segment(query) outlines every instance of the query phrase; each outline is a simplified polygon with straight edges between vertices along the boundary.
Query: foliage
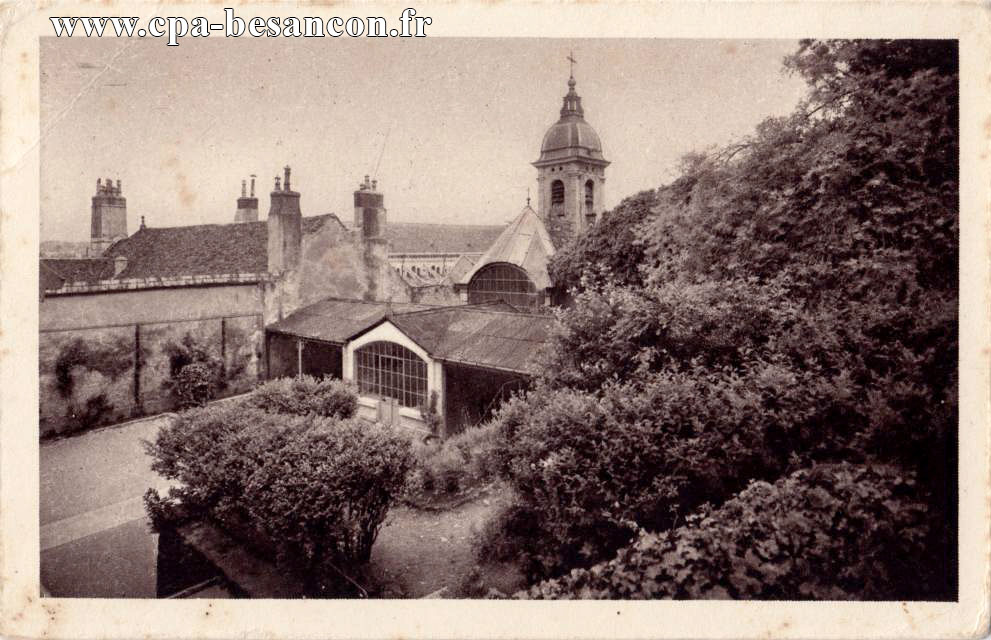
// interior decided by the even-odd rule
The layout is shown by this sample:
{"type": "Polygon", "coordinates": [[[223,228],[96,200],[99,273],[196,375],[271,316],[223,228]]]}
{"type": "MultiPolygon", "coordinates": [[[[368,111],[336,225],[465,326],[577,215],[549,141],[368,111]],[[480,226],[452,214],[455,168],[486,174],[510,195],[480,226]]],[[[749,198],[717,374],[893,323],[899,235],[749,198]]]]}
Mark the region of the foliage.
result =
{"type": "Polygon", "coordinates": [[[112,420],[114,405],[109,402],[105,393],[99,393],[88,398],[80,409],[73,405],[69,406],[69,417],[75,420],[71,423],[70,431],[85,430],[89,429],[112,420]]]}
{"type": "Polygon", "coordinates": [[[924,549],[933,523],[914,480],[893,467],[838,464],[803,469],[773,484],[756,482],[720,508],[703,510],[681,527],[658,534],[641,531],[635,542],[621,551],[614,560],[586,569],[576,569],[562,578],[541,583],[520,596],[535,598],[647,599],[652,598],[823,599],[833,600],[866,599],[900,600],[919,599],[942,593],[933,565],[924,563],[924,549]]]}
{"type": "Polygon", "coordinates": [[[658,203],[656,191],[648,190],[626,198],[612,210],[603,214],[600,221],[585,234],[580,236],[552,256],[548,266],[549,275],[556,286],[565,289],[581,290],[588,286],[596,286],[609,282],[625,285],[641,282],[640,267],[644,262],[643,244],[639,235],[639,224],[650,217],[652,208],[658,203]]]}
{"type": "MultiPolygon", "coordinates": [[[[499,414],[498,423],[504,443],[498,453],[503,470],[540,532],[541,542],[529,545],[529,570],[534,576],[553,575],[571,566],[586,566],[607,556],[632,536],[631,521],[656,531],[666,528],[704,502],[720,502],[742,488],[750,478],[774,478],[789,468],[840,450],[853,427],[845,424],[855,408],[830,400],[843,394],[844,379],[823,380],[811,372],[790,370],[776,362],[752,362],[741,368],[713,371],[697,360],[681,368],[669,367],[643,380],[607,383],[595,394],[568,388],[537,387],[526,397],[508,402],[499,414]]],[[[857,452],[846,451],[846,457],[857,456],[857,452]]]]}
{"type": "Polygon", "coordinates": [[[428,501],[439,495],[462,493],[485,485],[497,479],[498,475],[496,452],[498,444],[498,434],[491,424],[471,428],[440,443],[415,444],[413,448],[415,465],[407,491],[409,499],[415,502],[428,501]]]}
{"type": "Polygon", "coordinates": [[[146,508],[154,524],[160,527],[190,518],[210,518],[242,542],[291,566],[299,568],[314,581],[309,588],[319,591],[321,581],[333,568],[365,562],[389,506],[400,490],[412,463],[408,440],[386,428],[352,419],[262,411],[250,401],[208,406],[180,413],[173,423],[161,429],[154,442],[145,443],[155,472],[177,482],[166,497],[150,490],[145,497],[146,508]]]}
{"type": "Polygon", "coordinates": [[[168,388],[179,408],[186,408],[203,405],[217,395],[226,385],[226,379],[223,361],[195,340],[191,334],[187,333],[180,342],[169,341],[162,347],[162,351],[169,358],[170,376],[163,384],[168,388]]]}
{"type": "Polygon", "coordinates": [[[439,395],[437,390],[431,391],[428,403],[421,403],[419,410],[423,419],[427,426],[432,436],[441,436],[443,430],[444,422],[438,411],[438,405],[439,395]]]}
{"type": "Polygon", "coordinates": [[[62,397],[68,399],[72,396],[74,384],[72,373],[74,368],[79,366],[98,372],[107,377],[115,380],[133,366],[133,345],[123,338],[119,338],[110,344],[84,341],[80,336],[60,347],[54,366],[56,389],[62,397]]]}
{"type": "MultiPolygon", "coordinates": [[[[958,133],[956,51],[952,41],[804,41],[785,66],[809,81],[810,97],[790,116],[765,120],[749,138],[715,151],[685,158],[679,179],[655,191],[640,217],[576,242],[555,259],[555,270],[571,286],[575,305],[559,313],[553,342],[543,357],[534,391],[504,409],[499,419],[506,443],[503,462],[521,503],[538,525],[531,571],[551,575],[609,557],[640,526],[660,532],[704,502],[720,505],[754,478],[770,480],[812,463],[841,460],[884,462],[916,475],[932,514],[955,522],[955,433],[957,418],[958,133]],[[624,268],[627,252],[638,253],[644,263],[638,269],[624,268]],[[630,243],[610,241],[620,232],[634,235],[630,243]]],[[[953,571],[954,529],[944,526],[920,550],[929,566],[946,568],[946,586],[953,571]]]]}
{"type": "Polygon", "coordinates": [[[394,497],[401,489],[412,463],[408,441],[385,427],[352,420],[308,430],[271,455],[261,467],[251,474],[247,487],[249,498],[246,504],[251,519],[259,524],[269,538],[304,558],[308,569],[320,568],[325,561],[348,565],[367,562],[379,530],[394,497]]]}
{"type": "Polygon", "coordinates": [[[186,408],[196,406],[202,406],[215,397],[217,390],[216,374],[208,365],[198,362],[188,364],[178,371],[171,381],[171,390],[179,408],[186,408]]]}
{"type": "Polygon", "coordinates": [[[297,377],[272,380],[262,385],[253,391],[248,400],[251,405],[268,412],[301,415],[315,415],[328,417],[349,418],[355,415],[357,407],[357,395],[353,384],[340,380],[328,377],[320,379],[307,375],[297,377]]]}

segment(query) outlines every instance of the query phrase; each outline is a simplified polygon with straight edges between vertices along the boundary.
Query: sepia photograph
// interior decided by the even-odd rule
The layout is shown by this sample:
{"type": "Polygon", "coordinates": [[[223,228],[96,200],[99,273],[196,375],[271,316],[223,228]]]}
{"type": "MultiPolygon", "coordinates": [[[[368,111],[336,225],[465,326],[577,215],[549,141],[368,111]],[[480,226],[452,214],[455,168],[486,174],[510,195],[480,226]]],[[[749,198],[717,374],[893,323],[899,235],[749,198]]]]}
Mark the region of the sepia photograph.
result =
{"type": "Polygon", "coordinates": [[[41,47],[43,125],[39,338],[42,586],[54,597],[194,597],[955,599],[955,485],[958,208],[957,51],[955,41],[427,40],[397,46],[368,41],[346,43],[327,61],[321,43],[194,43],[174,52],[156,44],[46,39],[41,47]]]}
{"type": "MultiPolygon", "coordinates": [[[[133,18],[138,35],[91,37],[89,18],[52,18],[37,44],[37,216],[17,221],[37,239],[37,278],[19,283],[37,314],[20,323],[5,282],[4,332],[32,332],[21,373],[36,391],[37,426],[19,425],[19,436],[36,451],[36,518],[26,552],[36,567],[36,597],[55,625],[60,602],[116,607],[147,600],[313,602],[344,609],[421,600],[515,608],[527,601],[716,601],[801,603],[960,604],[967,570],[987,578],[987,547],[968,570],[960,537],[987,531],[986,521],[963,532],[961,462],[985,448],[988,426],[967,418],[981,445],[962,447],[963,386],[984,399],[988,390],[963,381],[963,286],[985,301],[987,259],[967,277],[962,256],[962,128],[974,119],[962,40],[956,37],[605,37],[592,29],[555,37],[434,37],[430,7],[383,12],[381,18],[274,18],[256,24],[239,8],[217,9],[213,37],[196,37],[197,19],[133,18]]],[[[987,241],[986,210],[967,223],[987,241]]],[[[983,328],[991,307],[973,308],[983,328]]]]}

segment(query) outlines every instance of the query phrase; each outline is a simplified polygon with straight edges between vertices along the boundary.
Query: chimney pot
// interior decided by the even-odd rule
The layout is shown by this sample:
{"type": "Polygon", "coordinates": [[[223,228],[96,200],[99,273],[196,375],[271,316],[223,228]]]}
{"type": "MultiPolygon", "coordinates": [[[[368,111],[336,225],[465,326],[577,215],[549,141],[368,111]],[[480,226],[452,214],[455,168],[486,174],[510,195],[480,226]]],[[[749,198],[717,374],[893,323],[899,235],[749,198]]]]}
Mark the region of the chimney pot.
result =
{"type": "Polygon", "coordinates": [[[117,195],[120,195],[122,191],[122,183],[121,179],[117,179],[116,184],[116,191],[117,195]]]}
{"type": "Polygon", "coordinates": [[[284,168],[284,191],[290,191],[290,166],[286,165],[284,168]]]}
{"type": "Polygon", "coordinates": [[[253,174],[249,177],[251,177],[251,182],[250,195],[251,197],[255,197],[255,178],[256,178],[255,174],[253,174]]]}
{"type": "Polygon", "coordinates": [[[377,190],[377,179],[373,179],[372,182],[372,191],[377,190]]]}
{"type": "Polygon", "coordinates": [[[276,191],[280,191],[281,189],[280,177],[276,176],[275,179],[275,186],[274,190],[276,191]]]}
{"type": "Polygon", "coordinates": [[[241,192],[241,198],[246,197],[247,193],[246,186],[246,180],[242,179],[241,192]]]}

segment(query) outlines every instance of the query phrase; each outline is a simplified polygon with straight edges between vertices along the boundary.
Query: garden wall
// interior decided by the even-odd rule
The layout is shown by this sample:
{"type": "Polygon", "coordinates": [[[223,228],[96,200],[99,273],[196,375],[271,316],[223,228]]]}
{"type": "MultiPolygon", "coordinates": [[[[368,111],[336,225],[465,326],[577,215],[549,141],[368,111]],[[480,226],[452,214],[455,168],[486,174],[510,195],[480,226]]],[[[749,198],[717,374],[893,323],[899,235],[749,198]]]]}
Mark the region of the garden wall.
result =
{"type": "Polygon", "coordinates": [[[41,437],[81,430],[175,408],[167,384],[173,372],[169,346],[188,343],[223,362],[224,384],[217,395],[231,395],[250,390],[263,375],[262,358],[263,323],[260,292],[253,286],[136,291],[50,297],[41,302],[39,346],[40,430],[41,437]]]}

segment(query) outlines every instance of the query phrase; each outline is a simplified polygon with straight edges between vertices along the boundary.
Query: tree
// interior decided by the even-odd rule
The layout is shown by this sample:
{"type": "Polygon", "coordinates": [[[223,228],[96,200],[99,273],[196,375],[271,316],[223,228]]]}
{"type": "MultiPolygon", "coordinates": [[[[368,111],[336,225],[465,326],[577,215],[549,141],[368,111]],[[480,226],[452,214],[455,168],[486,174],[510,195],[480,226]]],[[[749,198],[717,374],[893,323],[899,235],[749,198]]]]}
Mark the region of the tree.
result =
{"type": "MultiPolygon", "coordinates": [[[[626,412],[626,426],[649,434],[666,457],[690,456],[681,470],[713,465],[723,482],[707,484],[698,476],[672,505],[678,517],[705,500],[717,505],[755,476],[767,479],[820,462],[851,460],[883,462],[917,475],[933,513],[955,522],[955,435],[957,411],[957,363],[958,148],[956,44],[948,41],[870,41],[803,41],[784,66],[809,82],[809,96],[790,116],[765,120],[749,138],[714,152],[687,157],[678,180],[622,207],[620,216],[637,217],[638,223],[621,228],[592,234],[560,252],[555,269],[573,289],[574,305],[560,313],[557,331],[539,374],[539,393],[568,392],[574,404],[600,408],[565,416],[570,425],[542,419],[547,400],[534,393],[504,416],[507,433],[525,432],[534,441],[554,433],[584,433],[583,417],[617,404],[618,388],[632,404],[641,390],[670,385],[648,412],[626,412]],[[773,463],[727,464],[753,447],[773,463]],[[740,404],[757,408],[748,422],[724,422],[740,404]],[[628,267],[628,252],[643,260],[639,270],[628,267]]],[[[558,508],[611,523],[615,510],[601,510],[594,492],[563,493],[529,488],[525,462],[540,470],[550,463],[511,446],[508,470],[517,469],[516,486],[551,548],[559,539],[558,508]]],[[[930,565],[953,567],[954,531],[936,528],[923,545],[930,565]]],[[[624,463],[648,473],[664,455],[629,455],[624,463]]],[[[621,488],[619,495],[658,489],[631,468],[636,484],[621,488]]],[[[937,597],[953,593],[952,568],[933,589],[937,597]]],[[[623,517],[644,518],[627,504],[620,500],[623,517]]],[[[603,559],[614,550],[607,541],[594,554],[603,559]]],[[[610,440],[602,439],[602,453],[589,452],[589,461],[605,455],[610,440]]],[[[582,479],[581,463],[568,470],[582,479]]]]}

